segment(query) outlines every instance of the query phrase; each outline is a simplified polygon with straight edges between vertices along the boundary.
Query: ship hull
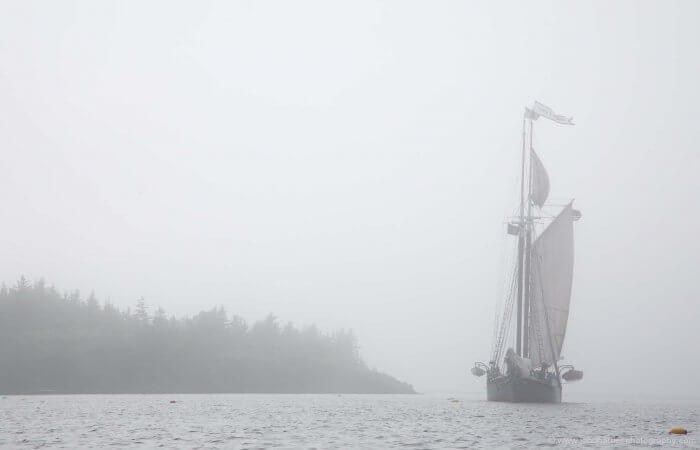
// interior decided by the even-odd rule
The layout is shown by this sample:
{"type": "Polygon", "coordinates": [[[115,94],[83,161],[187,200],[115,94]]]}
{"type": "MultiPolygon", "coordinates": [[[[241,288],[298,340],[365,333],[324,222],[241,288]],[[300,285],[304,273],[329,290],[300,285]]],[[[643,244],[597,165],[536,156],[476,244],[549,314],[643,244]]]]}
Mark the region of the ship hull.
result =
{"type": "Polygon", "coordinates": [[[551,384],[544,381],[531,378],[498,377],[487,381],[487,400],[499,402],[519,402],[542,403],[561,403],[561,386],[557,384],[551,384]]]}

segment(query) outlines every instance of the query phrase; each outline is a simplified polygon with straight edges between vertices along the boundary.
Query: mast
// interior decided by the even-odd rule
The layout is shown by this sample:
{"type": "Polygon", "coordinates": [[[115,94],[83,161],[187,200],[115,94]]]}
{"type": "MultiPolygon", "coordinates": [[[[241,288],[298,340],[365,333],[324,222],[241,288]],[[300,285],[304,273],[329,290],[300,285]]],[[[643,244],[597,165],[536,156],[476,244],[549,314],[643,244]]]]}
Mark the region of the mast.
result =
{"type": "MultiPolygon", "coordinates": [[[[522,356],[528,358],[530,357],[529,341],[530,295],[531,252],[532,236],[532,183],[533,171],[532,164],[529,165],[528,185],[527,208],[527,215],[524,229],[525,237],[524,259],[523,264],[524,268],[523,285],[523,318],[522,322],[523,326],[523,352],[522,356]]],[[[533,150],[532,146],[533,134],[533,121],[529,118],[529,151],[531,156],[533,150]]]]}
{"type": "MultiPolygon", "coordinates": [[[[541,117],[563,125],[574,125],[573,118],[557,114],[550,108],[536,101],[533,106],[525,109],[522,126],[522,144],[520,198],[520,205],[518,219],[518,251],[515,282],[517,285],[515,302],[517,306],[516,347],[516,355],[527,358],[542,360],[541,349],[537,348],[535,340],[544,326],[549,327],[553,325],[549,321],[554,321],[554,332],[563,336],[566,324],[566,317],[560,317],[562,312],[569,313],[560,308],[553,312],[554,317],[547,318],[547,305],[541,291],[542,285],[540,269],[542,265],[541,254],[533,258],[532,253],[546,243],[558,238],[564,241],[555,243],[562,246],[562,251],[566,253],[572,245],[567,239],[567,230],[560,228],[564,234],[544,241],[539,238],[535,241],[533,210],[534,206],[543,207],[549,193],[549,179],[546,171],[533,149],[533,121],[541,117]],[[540,301],[544,302],[543,310],[544,320],[539,313],[540,301]],[[542,321],[548,322],[543,326],[542,321]]],[[[570,300],[570,291],[571,265],[550,256],[547,268],[547,281],[551,285],[546,287],[556,293],[548,295],[548,302],[566,300],[566,306],[570,300]],[[568,280],[568,288],[562,283],[551,283],[551,277],[560,272],[563,280],[568,280]]],[[[557,354],[554,361],[540,361],[553,365],[558,372],[557,354]]],[[[561,350],[561,341],[557,341],[558,348],[557,352],[561,350]]],[[[547,248],[548,255],[555,250],[547,248]]]]}
{"type": "Polygon", "coordinates": [[[516,316],[517,320],[516,329],[516,355],[523,356],[522,346],[523,334],[523,299],[525,239],[525,171],[526,149],[526,115],[524,115],[522,129],[522,146],[521,169],[521,178],[520,189],[521,193],[519,213],[518,253],[517,262],[517,305],[516,316]]]}

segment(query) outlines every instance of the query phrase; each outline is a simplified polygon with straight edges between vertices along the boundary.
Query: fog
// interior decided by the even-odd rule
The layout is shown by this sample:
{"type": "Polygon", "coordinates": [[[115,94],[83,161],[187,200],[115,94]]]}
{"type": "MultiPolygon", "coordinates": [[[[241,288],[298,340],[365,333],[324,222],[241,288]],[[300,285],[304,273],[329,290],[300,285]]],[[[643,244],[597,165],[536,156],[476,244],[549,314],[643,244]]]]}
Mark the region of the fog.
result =
{"type": "Polygon", "coordinates": [[[83,2],[5,2],[0,17],[0,201],[2,205],[0,279],[10,284],[21,275],[108,299],[118,307],[133,307],[142,295],[150,306],[181,317],[218,306],[252,321],[271,313],[300,325],[315,323],[322,330],[353,328],[366,363],[413,385],[419,392],[484,392],[484,381],[467,373],[473,361],[489,358],[496,303],[503,294],[504,256],[514,244],[503,224],[517,205],[522,108],[537,99],[574,118],[575,128],[538,121],[534,145],[550,175],[553,203],[574,199],[584,218],[576,224],[576,263],[570,324],[564,349],[565,361],[585,371],[584,381],[565,387],[565,395],[677,396],[697,394],[700,288],[695,278],[699,261],[697,194],[700,190],[699,4],[692,2],[277,2],[83,2]]]}

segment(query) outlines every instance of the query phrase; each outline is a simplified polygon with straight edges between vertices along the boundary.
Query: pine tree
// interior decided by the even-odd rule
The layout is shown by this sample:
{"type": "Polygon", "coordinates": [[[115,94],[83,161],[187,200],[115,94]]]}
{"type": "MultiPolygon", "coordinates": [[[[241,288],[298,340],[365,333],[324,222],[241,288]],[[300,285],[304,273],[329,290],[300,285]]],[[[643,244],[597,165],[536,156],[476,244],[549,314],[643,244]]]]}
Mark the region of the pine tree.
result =
{"type": "Polygon", "coordinates": [[[136,309],[134,315],[137,319],[143,322],[149,321],[148,320],[148,315],[147,308],[144,297],[140,297],[137,301],[136,309]]]}

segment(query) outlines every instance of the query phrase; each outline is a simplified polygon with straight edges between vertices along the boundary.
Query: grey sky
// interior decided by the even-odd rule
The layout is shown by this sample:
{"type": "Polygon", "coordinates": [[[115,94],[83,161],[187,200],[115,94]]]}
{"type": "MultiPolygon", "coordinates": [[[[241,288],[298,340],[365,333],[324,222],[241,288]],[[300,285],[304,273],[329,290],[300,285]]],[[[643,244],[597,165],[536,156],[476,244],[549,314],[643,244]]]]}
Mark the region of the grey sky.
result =
{"type": "Polygon", "coordinates": [[[21,274],[54,282],[60,289],[79,288],[126,308],[143,294],[148,303],[180,316],[220,304],[252,321],[272,311],[282,319],[329,329],[348,326],[357,332],[366,361],[426,391],[481,391],[483,384],[466,373],[473,360],[488,358],[504,253],[511,244],[502,223],[516,205],[521,108],[536,99],[575,117],[576,128],[537,122],[535,145],[551,178],[553,202],[574,198],[584,217],[576,226],[576,267],[571,321],[564,356],[586,372],[586,379],[570,392],[582,395],[614,391],[680,394],[695,389],[700,312],[698,214],[700,121],[700,37],[697,2],[176,2],[2,2],[0,14],[0,199],[3,209],[0,278],[11,283],[21,274]],[[660,377],[673,368],[673,383],[660,377]]]}

